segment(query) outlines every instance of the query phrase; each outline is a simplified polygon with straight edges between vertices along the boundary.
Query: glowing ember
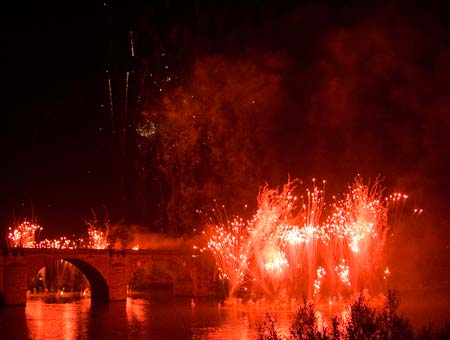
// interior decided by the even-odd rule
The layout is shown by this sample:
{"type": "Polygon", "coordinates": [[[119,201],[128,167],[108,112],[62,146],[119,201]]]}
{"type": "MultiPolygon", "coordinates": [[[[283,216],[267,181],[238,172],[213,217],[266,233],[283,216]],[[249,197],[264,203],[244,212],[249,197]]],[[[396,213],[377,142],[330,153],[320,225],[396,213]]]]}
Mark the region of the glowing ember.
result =
{"type": "Polygon", "coordinates": [[[326,273],[325,269],[323,267],[319,267],[317,270],[317,277],[315,281],[314,282],[314,294],[312,295],[316,296],[320,291],[324,277],[326,273]]]}
{"type": "Polygon", "coordinates": [[[92,211],[92,219],[85,222],[88,227],[88,243],[87,247],[93,249],[105,249],[109,247],[108,237],[110,226],[110,222],[108,217],[106,214],[103,223],[98,220],[96,215],[94,211],[92,211]]]}
{"type": "Polygon", "coordinates": [[[91,226],[88,230],[89,240],[88,247],[92,249],[106,249],[109,245],[105,233],[96,229],[92,227],[91,226]]]}
{"type": "Polygon", "coordinates": [[[109,244],[107,240],[107,235],[93,226],[91,225],[88,229],[88,233],[89,237],[87,243],[83,238],[74,239],[63,237],[51,240],[47,239],[37,241],[39,233],[44,229],[37,224],[25,220],[15,228],[9,228],[8,239],[9,247],[16,248],[36,248],[59,249],[79,249],[83,248],[96,249],[105,249],[109,247],[109,244]]]}
{"type": "Polygon", "coordinates": [[[71,239],[69,239],[65,237],[61,237],[60,239],[56,239],[50,240],[46,239],[40,242],[36,245],[36,248],[43,248],[62,249],[74,249],[81,248],[82,246],[83,240],[81,239],[77,240],[71,239]]]}
{"type": "Polygon", "coordinates": [[[342,259],[341,263],[335,267],[335,271],[343,283],[348,286],[352,286],[351,285],[349,277],[349,267],[350,266],[346,265],[345,259],[342,259]]]}
{"type": "Polygon", "coordinates": [[[8,237],[10,247],[14,247],[33,248],[37,245],[36,239],[37,237],[36,233],[38,233],[43,230],[38,224],[32,223],[26,220],[25,220],[14,229],[10,227],[8,237]]]}
{"type": "MultiPolygon", "coordinates": [[[[335,198],[332,204],[326,206],[324,188],[320,189],[313,179],[313,188],[306,190],[306,196],[298,196],[294,194],[299,186],[300,180],[290,181],[279,189],[262,188],[258,196],[258,210],[250,220],[245,221],[241,218],[236,218],[231,222],[214,224],[210,218],[208,222],[209,227],[204,234],[208,241],[207,247],[215,257],[221,278],[227,281],[232,295],[240,288],[249,289],[255,293],[262,292],[267,296],[276,296],[282,293],[289,296],[298,297],[304,295],[315,297],[326,287],[327,294],[336,294],[344,289],[357,291],[365,287],[367,282],[376,282],[383,272],[381,268],[382,252],[388,228],[388,211],[391,204],[407,199],[407,195],[395,194],[383,199],[378,180],[369,188],[358,176],[345,195],[335,198]],[[322,214],[325,210],[329,215],[322,214]]],[[[384,277],[388,276],[388,271],[384,271],[384,277]]]]}

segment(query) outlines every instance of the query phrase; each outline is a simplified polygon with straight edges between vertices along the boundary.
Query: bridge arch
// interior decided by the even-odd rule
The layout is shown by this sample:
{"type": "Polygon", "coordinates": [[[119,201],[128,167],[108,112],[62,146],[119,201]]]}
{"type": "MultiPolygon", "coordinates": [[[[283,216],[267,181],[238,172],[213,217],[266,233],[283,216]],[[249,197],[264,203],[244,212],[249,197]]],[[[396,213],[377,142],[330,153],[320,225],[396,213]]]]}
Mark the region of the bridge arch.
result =
{"type": "Polygon", "coordinates": [[[32,279],[42,268],[47,267],[52,263],[59,261],[65,261],[71,264],[83,274],[89,283],[91,292],[91,301],[94,302],[105,303],[109,301],[110,293],[109,285],[101,271],[92,264],[82,259],[71,257],[57,257],[45,258],[42,259],[30,264],[28,271],[28,282],[31,282],[32,279]]]}
{"type": "Polygon", "coordinates": [[[193,280],[189,271],[186,267],[187,265],[182,261],[177,261],[171,258],[154,259],[154,258],[148,261],[139,262],[139,265],[134,268],[129,281],[136,280],[136,274],[140,271],[142,272],[142,276],[138,280],[140,279],[144,285],[146,284],[151,287],[159,286],[159,284],[166,287],[171,286],[173,295],[178,296],[193,296],[193,280]],[[170,278],[170,282],[166,282],[166,278],[170,278]]]}
{"type": "Polygon", "coordinates": [[[109,300],[109,286],[103,275],[101,274],[99,270],[89,263],[79,259],[65,258],[64,260],[72,264],[82,272],[85,276],[89,283],[91,287],[91,301],[94,302],[107,303],[109,300]]]}

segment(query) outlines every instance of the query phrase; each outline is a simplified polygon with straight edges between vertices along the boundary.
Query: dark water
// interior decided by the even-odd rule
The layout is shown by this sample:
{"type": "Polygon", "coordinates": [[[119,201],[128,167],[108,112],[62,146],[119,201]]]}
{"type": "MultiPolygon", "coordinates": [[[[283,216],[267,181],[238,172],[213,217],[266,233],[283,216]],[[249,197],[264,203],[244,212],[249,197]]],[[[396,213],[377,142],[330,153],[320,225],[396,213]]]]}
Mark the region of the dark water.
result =
{"type": "MultiPolygon", "coordinates": [[[[294,309],[286,306],[273,307],[261,306],[237,306],[231,305],[220,307],[213,300],[196,301],[171,297],[164,294],[134,295],[125,302],[99,306],[91,304],[89,299],[73,301],[69,299],[56,301],[40,298],[28,299],[26,307],[8,307],[0,309],[0,339],[66,339],[206,339],[243,340],[256,338],[255,323],[263,321],[264,313],[268,310],[276,314],[281,332],[287,333],[294,309]]],[[[403,297],[401,311],[418,327],[430,323],[438,326],[449,320],[450,307],[448,298],[440,294],[431,300],[424,299],[423,292],[410,292],[403,297]]]]}

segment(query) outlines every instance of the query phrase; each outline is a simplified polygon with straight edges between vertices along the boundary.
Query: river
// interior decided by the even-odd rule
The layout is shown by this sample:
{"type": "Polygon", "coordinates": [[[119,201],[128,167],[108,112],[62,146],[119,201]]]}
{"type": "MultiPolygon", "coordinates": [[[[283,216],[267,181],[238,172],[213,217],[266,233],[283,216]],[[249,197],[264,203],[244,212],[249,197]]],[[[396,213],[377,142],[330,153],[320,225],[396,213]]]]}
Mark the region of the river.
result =
{"type": "MultiPolygon", "coordinates": [[[[255,322],[264,318],[264,312],[260,309],[244,309],[233,306],[222,307],[210,300],[202,301],[164,296],[134,295],[125,302],[115,302],[105,305],[92,305],[90,299],[85,299],[64,303],[49,303],[41,298],[28,299],[26,307],[7,307],[0,310],[0,339],[67,340],[72,339],[183,339],[256,339],[256,333],[255,322]]],[[[287,327],[290,313],[285,310],[275,311],[280,320],[280,325],[287,327]]]]}
{"type": "MultiPolygon", "coordinates": [[[[116,302],[105,305],[93,305],[89,299],[52,303],[41,297],[29,298],[25,307],[10,307],[0,308],[0,339],[8,340],[21,339],[44,340],[99,339],[149,339],[154,340],[161,339],[168,340],[172,339],[251,340],[256,339],[256,322],[261,322],[268,308],[261,306],[242,306],[230,305],[220,306],[212,300],[194,300],[174,297],[163,293],[153,294],[135,294],[124,302],[116,302]]],[[[411,295],[412,299],[402,299],[404,304],[403,311],[417,327],[432,322],[436,325],[442,324],[448,317],[450,309],[447,298],[439,297],[440,305],[436,306],[436,300],[433,304],[420,303],[417,308],[412,303],[418,296],[411,295]]],[[[279,327],[284,334],[288,331],[294,308],[272,306],[269,310],[276,315],[279,327]]]]}

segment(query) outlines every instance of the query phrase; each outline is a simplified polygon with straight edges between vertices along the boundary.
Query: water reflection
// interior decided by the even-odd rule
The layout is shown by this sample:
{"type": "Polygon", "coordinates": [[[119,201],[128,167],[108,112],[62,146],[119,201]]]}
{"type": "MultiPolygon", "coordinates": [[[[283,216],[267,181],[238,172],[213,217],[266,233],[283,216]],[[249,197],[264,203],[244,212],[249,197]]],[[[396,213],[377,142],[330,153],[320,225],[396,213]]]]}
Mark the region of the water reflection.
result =
{"type": "MultiPolygon", "coordinates": [[[[68,299],[56,299],[57,303],[48,303],[49,299],[43,297],[28,299],[26,307],[14,307],[0,308],[0,339],[60,340],[75,339],[181,339],[210,340],[224,339],[252,340],[257,338],[255,323],[263,321],[265,312],[271,312],[276,315],[279,330],[286,335],[296,307],[257,305],[238,306],[234,305],[220,306],[214,300],[196,300],[177,298],[170,295],[154,293],[148,294],[135,294],[125,302],[113,303],[102,305],[91,304],[90,299],[83,299],[75,301],[68,299]]],[[[404,306],[409,311],[405,314],[413,316],[415,312],[423,318],[425,314],[431,317],[430,309],[424,304],[412,304],[408,294],[405,293],[404,306]]],[[[448,303],[441,302],[443,308],[439,309],[440,317],[447,319],[449,308],[448,303]]],[[[434,318],[435,326],[440,326],[434,318]]],[[[436,302],[432,306],[436,310],[436,302]]]]}
{"type": "MultiPolygon", "coordinates": [[[[242,309],[235,306],[219,307],[216,301],[183,299],[165,295],[136,295],[123,302],[100,305],[91,304],[89,299],[83,299],[67,303],[47,303],[45,299],[28,299],[24,317],[26,324],[10,326],[20,330],[23,335],[16,337],[8,337],[8,339],[20,338],[39,339],[107,339],[117,338],[124,339],[194,339],[198,340],[209,339],[233,339],[250,340],[256,338],[255,321],[263,319],[264,311],[242,309]]],[[[287,330],[288,320],[288,315],[281,312],[276,314],[280,320],[280,325],[287,330]]]]}
{"type": "Polygon", "coordinates": [[[131,299],[133,298],[128,298],[126,304],[126,311],[128,324],[140,323],[144,322],[145,318],[145,306],[147,305],[147,301],[141,298],[131,299]]]}
{"type": "Polygon", "coordinates": [[[76,302],[57,304],[49,304],[40,299],[28,300],[25,309],[25,317],[28,330],[29,339],[66,339],[87,338],[87,326],[89,318],[89,313],[91,304],[89,299],[80,300],[76,302]]]}

